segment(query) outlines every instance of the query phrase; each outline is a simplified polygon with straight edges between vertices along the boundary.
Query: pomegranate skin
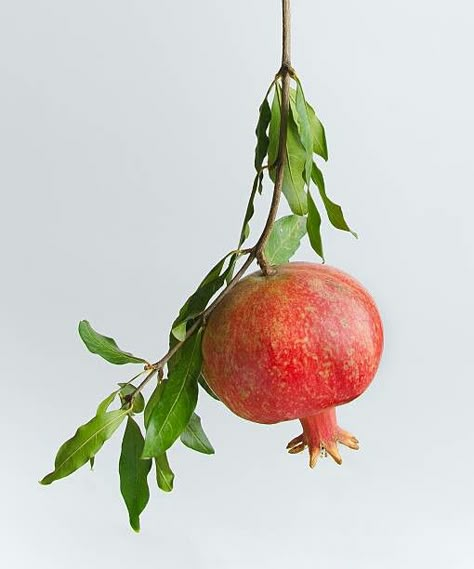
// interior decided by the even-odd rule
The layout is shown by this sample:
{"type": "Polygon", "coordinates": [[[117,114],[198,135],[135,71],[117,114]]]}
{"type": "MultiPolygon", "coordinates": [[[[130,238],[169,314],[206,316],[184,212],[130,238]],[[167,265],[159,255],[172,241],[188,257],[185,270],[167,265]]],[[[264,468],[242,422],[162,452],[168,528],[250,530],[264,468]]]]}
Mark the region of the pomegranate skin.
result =
{"type": "Polygon", "coordinates": [[[305,432],[293,446],[309,446],[313,455],[343,438],[349,434],[337,428],[335,417],[329,421],[331,409],[354,399],[365,391],[376,373],[383,349],[383,331],[381,319],[374,301],[361,284],[344,272],[326,265],[296,262],[276,267],[276,273],[270,277],[257,272],[241,280],[213,311],[206,325],[203,340],[203,374],[208,384],[226,406],[241,417],[259,423],[269,424],[300,418],[305,432]],[[323,410],[329,410],[325,420],[335,426],[326,443],[317,434],[317,424],[323,425],[323,410]]]}

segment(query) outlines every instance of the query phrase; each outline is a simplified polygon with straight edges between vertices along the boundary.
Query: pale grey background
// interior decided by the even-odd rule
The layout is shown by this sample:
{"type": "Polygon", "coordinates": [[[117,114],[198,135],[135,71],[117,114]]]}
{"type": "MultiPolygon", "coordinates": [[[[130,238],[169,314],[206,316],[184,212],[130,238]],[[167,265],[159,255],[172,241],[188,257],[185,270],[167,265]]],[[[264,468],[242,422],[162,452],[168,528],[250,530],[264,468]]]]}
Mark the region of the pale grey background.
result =
{"type": "MultiPolygon", "coordinates": [[[[378,377],[364,397],[339,412],[341,423],[363,441],[360,453],[344,452],[342,468],[327,460],[314,471],[307,469],[307,458],[287,456],[285,442],[300,431],[296,423],[265,427],[243,422],[204,396],[198,406],[218,454],[207,458],[177,446],[170,455],[177,475],[175,492],[170,497],[153,489],[140,537],[129,530],[117,480],[118,436],[100,452],[94,474],[85,469],[47,489],[36,482],[50,468],[58,445],[92,414],[98,400],[131,371],[113,367],[85,352],[75,331],[78,320],[87,316],[99,330],[113,334],[123,346],[153,359],[165,350],[168,328],[180,304],[213,261],[235,244],[250,187],[257,106],[279,62],[279,1],[1,0],[0,5],[0,160],[2,276],[1,287],[2,468],[0,472],[2,560],[8,568],[158,567],[208,569],[278,569],[287,567],[348,569],[472,567],[474,521],[472,479],[472,332],[474,276],[472,245],[474,99],[472,2],[425,0],[294,1],[294,63],[327,128],[331,159],[325,170],[330,193],[342,203],[361,240],[324,228],[327,259],[361,279],[377,298],[386,325],[386,351],[378,377]]],[[[259,202],[254,233],[264,218],[269,189],[259,202]]],[[[306,245],[298,257],[315,258],[306,245]]]]}

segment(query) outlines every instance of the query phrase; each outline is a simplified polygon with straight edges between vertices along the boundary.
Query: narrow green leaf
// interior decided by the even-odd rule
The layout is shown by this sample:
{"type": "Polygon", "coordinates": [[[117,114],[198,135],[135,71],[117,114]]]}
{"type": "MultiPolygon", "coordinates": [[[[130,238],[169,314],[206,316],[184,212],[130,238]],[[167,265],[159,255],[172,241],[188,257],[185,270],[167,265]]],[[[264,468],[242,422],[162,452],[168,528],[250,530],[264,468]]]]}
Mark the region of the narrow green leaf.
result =
{"type": "Polygon", "coordinates": [[[198,378],[198,382],[204,390],[209,395],[214,399],[218,401],[220,401],[219,397],[218,397],[210,387],[207,382],[202,373],[201,373],[198,378]]]}
{"type": "Polygon", "coordinates": [[[301,84],[298,80],[294,101],[292,97],[290,100],[291,108],[299,135],[300,141],[305,150],[305,160],[304,177],[307,184],[309,185],[311,177],[313,150],[313,136],[305,98],[301,84]]]}
{"type": "Polygon", "coordinates": [[[324,256],[320,229],[321,225],[321,217],[312,197],[310,192],[308,192],[308,207],[307,226],[307,230],[309,238],[311,245],[314,250],[322,259],[324,262],[324,256]]]}
{"type": "Polygon", "coordinates": [[[41,484],[47,485],[53,482],[69,475],[81,467],[97,454],[107,439],[111,437],[127,415],[127,411],[121,409],[115,411],[107,412],[96,416],[87,423],[78,428],[74,436],[63,444],[58,451],[55,461],[55,469],[41,480],[41,484]]]}
{"type": "Polygon", "coordinates": [[[114,339],[101,335],[93,329],[88,321],[84,320],[79,323],[78,331],[81,338],[90,352],[97,354],[112,364],[121,365],[131,363],[146,363],[146,360],[142,359],[120,349],[114,339]]]}
{"type": "MultiPolygon", "coordinates": [[[[105,413],[107,411],[119,392],[121,390],[116,390],[108,395],[98,406],[96,411],[96,415],[100,415],[105,413]]],[[[95,463],[95,456],[92,456],[89,460],[90,465],[90,469],[93,470],[95,463]]]]}
{"type": "Polygon", "coordinates": [[[204,454],[214,454],[215,451],[211,444],[202,427],[201,420],[199,416],[195,413],[193,413],[189,422],[185,429],[180,436],[181,442],[187,447],[204,454]]]}
{"type": "MultiPolygon", "coordinates": [[[[126,402],[126,398],[131,395],[135,392],[135,386],[129,383],[119,383],[120,387],[120,396],[122,405],[126,402]]],[[[145,405],[145,400],[141,392],[138,392],[135,396],[132,408],[132,413],[140,413],[144,411],[145,405]]]]}
{"type": "MultiPolygon", "coordinates": [[[[297,126],[292,113],[289,112],[286,151],[286,166],[284,172],[283,186],[282,190],[293,213],[297,215],[305,215],[307,212],[307,203],[304,174],[306,161],[306,152],[300,140],[297,126]]],[[[269,148],[268,152],[270,164],[274,164],[277,159],[279,142],[279,134],[281,119],[281,89],[277,84],[272,105],[272,118],[270,123],[269,138],[269,148]]],[[[276,180],[276,167],[272,167],[269,172],[272,181],[276,180]]]]}
{"type": "Polygon", "coordinates": [[[298,131],[292,113],[290,113],[288,119],[287,149],[286,156],[287,161],[285,170],[282,190],[293,213],[297,215],[305,215],[308,210],[305,188],[306,183],[304,178],[304,174],[306,161],[306,153],[304,148],[300,141],[298,131]]]}
{"type": "MultiPolygon", "coordinates": [[[[225,279],[227,284],[231,281],[234,275],[234,272],[236,264],[238,259],[238,255],[237,253],[233,253],[230,259],[229,264],[229,265],[226,271],[226,275],[225,279]]],[[[239,247],[240,249],[240,244],[239,247]]]]}
{"type": "Polygon", "coordinates": [[[198,396],[198,385],[197,380],[201,370],[202,361],[201,348],[201,330],[188,339],[174,357],[175,361],[169,369],[169,377],[156,404],[152,409],[148,424],[143,455],[145,457],[155,457],[168,450],[186,427],[195,408],[198,396]]]}
{"type": "Polygon", "coordinates": [[[97,408],[96,415],[100,415],[105,413],[108,409],[114,400],[117,394],[120,390],[116,390],[110,394],[101,402],[97,408]]]}
{"type": "MultiPolygon", "coordinates": [[[[256,129],[257,143],[255,151],[255,159],[254,163],[257,173],[255,177],[250,198],[247,207],[242,227],[239,243],[239,249],[249,236],[250,232],[250,227],[249,223],[254,214],[254,201],[257,190],[261,195],[263,188],[263,175],[262,168],[264,160],[269,148],[269,137],[267,133],[272,117],[272,112],[268,101],[268,97],[271,91],[271,86],[259,110],[259,118],[256,129]]],[[[232,274],[233,270],[229,270],[229,274],[232,274]]]]}
{"type": "Polygon", "coordinates": [[[198,316],[206,307],[210,300],[226,282],[227,271],[222,272],[226,259],[233,254],[228,253],[212,268],[200,284],[194,293],[187,300],[180,310],[179,314],[172,326],[172,334],[176,339],[180,341],[184,340],[186,332],[186,325],[188,321],[198,316]]]}
{"type": "MultiPolygon", "coordinates": [[[[270,165],[275,165],[278,155],[280,129],[281,115],[281,87],[276,83],[271,109],[271,119],[269,129],[268,161],[270,165]]],[[[275,167],[270,168],[270,175],[274,181],[274,175],[275,167]]]]}
{"type": "Polygon", "coordinates": [[[328,197],[326,193],[324,178],[322,173],[315,163],[313,163],[312,170],[312,180],[318,188],[329,220],[334,227],[341,230],[350,232],[356,239],[358,234],[352,231],[345,220],[341,206],[331,201],[328,197]]]}
{"type": "Polygon", "coordinates": [[[161,380],[155,388],[150,397],[145,407],[144,414],[144,423],[146,428],[148,428],[149,423],[152,412],[157,403],[161,396],[165,387],[167,380],[161,380]]]}
{"type": "Polygon", "coordinates": [[[300,244],[302,238],[306,232],[306,221],[305,217],[294,215],[288,215],[277,220],[274,225],[264,251],[265,257],[270,264],[275,265],[287,263],[297,250],[300,244]]]}
{"type": "Polygon", "coordinates": [[[149,489],[147,479],[152,463],[151,459],[142,459],[141,456],[143,451],[144,441],[140,428],[133,418],[129,416],[123,438],[120,458],[119,463],[120,487],[129,515],[130,524],[134,531],[139,532],[140,528],[140,515],[147,505],[149,498],[149,489]]]}
{"type": "Polygon", "coordinates": [[[323,125],[317,116],[312,106],[308,103],[306,103],[308,115],[309,120],[311,128],[313,143],[313,152],[321,157],[326,161],[328,160],[328,152],[326,139],[324,127],[323,125]]]}
{"type": "Polygon", "coordinates": [[[259,117],[256,129],[257,144],[255,151],[255,168],[258,174],[262,166],[264,160],[268,150],[269,139],[267,135],[267,131],[271,118],[271,110],[266,96],[259,109],[259,117]]]}
{"type": "Polygon", "coordinates": [[[166,452],[165,452],[155,458],[156,478],[158,487],[165,492],[171,492],[173,489],[175,475],[171,469],[169,464],[166,452]]]}
{"type": "Polygon", "coordinates": [[[239,249],[249,236],[250,234],[250,225],[249,223],[253,216],[255,211],[254,204],[255,196],[258,189],[262,186],[263,174],[261,173],[256,175],[254,181],[250,197],[248,203],[242,227],[241,234],[239,242],[239,249]]]}

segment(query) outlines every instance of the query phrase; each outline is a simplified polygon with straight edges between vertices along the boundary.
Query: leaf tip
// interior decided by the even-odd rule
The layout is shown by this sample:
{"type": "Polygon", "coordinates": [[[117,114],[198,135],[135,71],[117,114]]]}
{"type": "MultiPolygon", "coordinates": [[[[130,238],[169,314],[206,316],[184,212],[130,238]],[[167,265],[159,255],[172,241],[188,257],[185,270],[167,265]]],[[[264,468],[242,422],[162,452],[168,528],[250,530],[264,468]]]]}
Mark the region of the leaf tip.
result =
{"type": "Polygon", "coordinates": [[[172,329],[172,333],[175,338],[179,341],[181,342],[185,340],[186,336],[186,322],[181,322],[176,326],[172,329]]]}
{"type": "Polygon", "coordinates": [[[52,473],[45,475],[41,480],[40,480],[37,482],[41,485],[45,486],[49,485],[54,481],[51,479],[52,473]]]}

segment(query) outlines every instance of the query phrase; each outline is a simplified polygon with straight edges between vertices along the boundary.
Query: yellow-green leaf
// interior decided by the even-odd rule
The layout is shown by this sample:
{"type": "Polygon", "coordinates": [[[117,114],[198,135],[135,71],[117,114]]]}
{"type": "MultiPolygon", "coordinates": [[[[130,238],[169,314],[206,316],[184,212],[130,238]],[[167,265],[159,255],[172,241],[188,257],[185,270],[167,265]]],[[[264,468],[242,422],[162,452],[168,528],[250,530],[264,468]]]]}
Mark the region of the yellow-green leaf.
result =
{"type": "Polygon", "coordinates": [[[74,472],[93,458],[101,448],[107,439],[109,439],[117,429],[125,418],[128,412],[125,410],[122,409],[113,411],[101,413],[93,418],[87,423],[78,428],[74,436],[63,444],[58,451],[55,461],[55,469],[41,480],[41,484],[47,485],[57,480],[65,477],[74,472]]]}
{"type": "Polygon", "coordinates": [[[173,472],[170,467],[167,456],[166,452],[154,458],[155,462],[156,476],[157,484],[160,489],[165,492],[171,492],[173,489],[175,476],[173,472]]]}
{"type": "Polygon", "coordinates": [[[304,216],[288,215],[277,220],[273,227],[264,251],[265,258],[267,262],[273,265],[286,264],[295,253],[299,247],[302,238],[306,232],[306,220],[304,216]]]}

